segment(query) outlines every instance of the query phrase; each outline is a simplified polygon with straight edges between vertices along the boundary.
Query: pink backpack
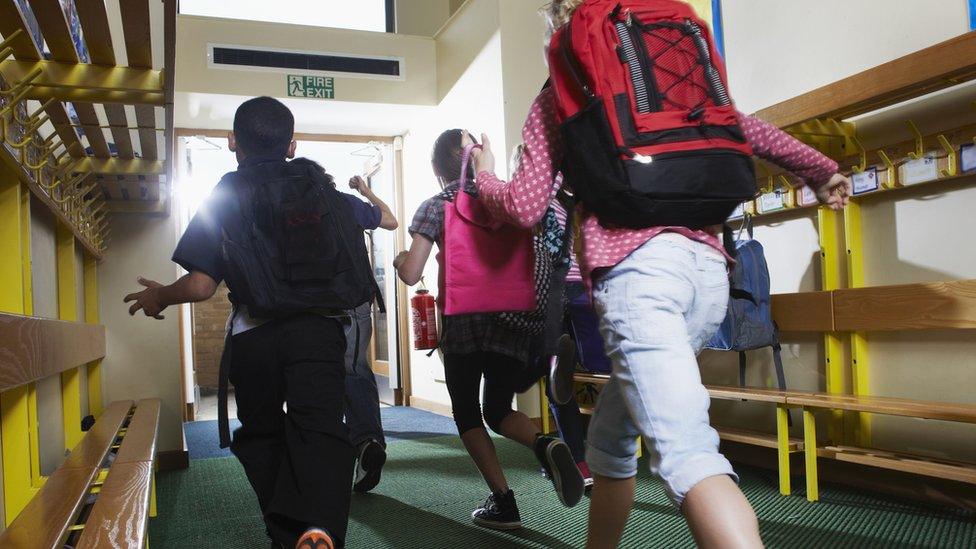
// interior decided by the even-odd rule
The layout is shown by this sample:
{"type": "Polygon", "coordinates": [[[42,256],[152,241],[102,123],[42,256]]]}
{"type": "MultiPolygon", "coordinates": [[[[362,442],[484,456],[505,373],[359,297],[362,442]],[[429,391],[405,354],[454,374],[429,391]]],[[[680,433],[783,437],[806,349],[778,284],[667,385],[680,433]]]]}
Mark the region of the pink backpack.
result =
{"type": "Polygon", "coordinates": [[[536,310],[533,237],[532,230],[519,228],[494,219],[481,202],[466,192],[467,170],[471,152],[475,145],[465,147],[462,157],[462,175],[455,201],[445,203],[443,254],[437,254],[440,261],[440,294],[443,300],[442,307],[445,315],[531,311],[536,310]]]}

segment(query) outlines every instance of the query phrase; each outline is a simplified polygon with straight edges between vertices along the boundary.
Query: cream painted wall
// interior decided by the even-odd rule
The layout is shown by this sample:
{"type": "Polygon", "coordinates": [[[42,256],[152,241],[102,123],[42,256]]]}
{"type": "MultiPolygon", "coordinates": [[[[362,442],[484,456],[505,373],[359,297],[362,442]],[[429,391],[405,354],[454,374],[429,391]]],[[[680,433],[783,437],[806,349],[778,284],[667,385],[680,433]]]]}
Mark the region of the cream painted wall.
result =
{"type": "MultiPolygon", "coordinates": [[[[407,225],[421,202],[441,191],[430,166],[430,151],[436,137],[445,129],[464,128],[477,134],[484,132],[494,136],[505,135],[500,71],[501,53],[500,39],[497,32],[484,46],[438,107],[425,119],[417,121],[406,137],[404,147],[404,208],[408,216],[402,222],[407,225]]],[[[443,367],[437,354],[427,358],[426,352],[412,351],[410,357],[413,396],[444,405],[449,405],[449,399],[444,382],[443,367]]],[[[437,268],[433,255],[428,262],[424,276],[429,288],[436,288],[437,268]]],[[[498,150],[505,150],[504,137],[497,140],[498,150]]]]}
{"type": "Polygon", "coordinates": [[[140,288],[135,281],[139,275],[165,283],[173,282],[178,268],[169,260],[176,243],[176,214],[166,217],[152,216],[112,215],[110,219],[112,246],[98,269],[100,292],[101,319],[106,328],[106,357],[102,365],[104,403],[122,399],[161,398],[162,404],[159,426],[158,451],[163,452],[183,449],[182,424],[182,407],[180,385],[179,311],[175,307],[167,310],[162,321],[147,318],[143,315],[131,317],[122,299],[125,294],[140,288]]]}
{"type": "Polygon", "coordinates": [[[301,51],[404,57],[404,81],[337,76],[335,80],[336,100],[402,104],[431,105],[436,102],[434,44],[432,38],[393,34],[189,16],[179,16],[177,27],[176,87],[179,91],[250,96],[260,95],[287,96],[285,72],[208,68],[207,44],[218,44],[264,47],[301,51]]]}
{"type": "Polygon", "coordinates": [[[397,0],[396,5],[397,33],[411,35],[432,37],[441,28],[451,15],[452,11],[449,0],[397,0]]]}
{"type": "MultiPolygon", "coordinates": [[[[724,0],[723,5],[727,58],[733,92],[742,111],[753,111],[966,32],[966,3],[962,0],[941,0],[922,4],[906,0],[780,2],[773,0],[724,0]],[[883,20],[883,24],[865,26],[865,22],[883,20]]],[[[967,222],[976,203],[976,189],[963,189],[920,199],[873,202],[862,207],[866,284],[875,285],[976,278],[976,257],[960,244],[959,237],[973,232],[967,222]]],[[[976,335],[964,331],[869,334],[870,388],[873,394],[976,404],[976,335]]],[[[766,247],[775,293],[821,289],[816,222],[805,216],[757,228],[756,235],[766,247]]],[[[874,445],[972,461],[976,459],[976,427],[950,423],[874,416],[874,445]]],[[[783,355],[790,388],[822,390],[825,384],[821,337],[814,335],[785,342],[783,355]]],[[[714,402],[712,415],[724,424],[771,430],[775,420],[769,407],[729,402],[714,402]]],[[[708,383],[736,384],[737,367],[735,357],[706,352],[701,358],[703,379],[708,383]]],[[[748,385],[772,386],[774,378],[769,351],[750,352],[748,385]]],[[[889,126],[872,122],[881,115],[859,122],[866,128],[865,142],[891,135],[889,126]]]]}
{"type": "Polygon", "coordinates": [[[823,0],[815,2],[785,2],[778,0],[723,0],[722,7],[730,85],[741,110],[752,112],[968,31],[967,3],[963,0],[937,0],[926,2],[914,0],[823,0]]]}

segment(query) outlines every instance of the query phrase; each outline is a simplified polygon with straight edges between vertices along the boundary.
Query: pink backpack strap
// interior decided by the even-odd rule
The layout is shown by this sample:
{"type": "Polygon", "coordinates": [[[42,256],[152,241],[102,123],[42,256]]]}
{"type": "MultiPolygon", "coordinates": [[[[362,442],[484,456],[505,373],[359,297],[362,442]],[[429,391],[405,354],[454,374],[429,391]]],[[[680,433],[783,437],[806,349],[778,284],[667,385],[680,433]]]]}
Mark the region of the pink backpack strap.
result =
{"type": "Polygon", "coordinates": [[[482,149],[481,145],[472,144],[465,147],[462,154],[461,177],[458,181],[459,185],[458,194],[454,201],[454,206],[459,216],[469,223],[489,229],[495,230],[501,227],[502,223],[494,218],[477,198],[471,196],[466,192],[467,176],[471,154],[474,149],[482,149]]]}

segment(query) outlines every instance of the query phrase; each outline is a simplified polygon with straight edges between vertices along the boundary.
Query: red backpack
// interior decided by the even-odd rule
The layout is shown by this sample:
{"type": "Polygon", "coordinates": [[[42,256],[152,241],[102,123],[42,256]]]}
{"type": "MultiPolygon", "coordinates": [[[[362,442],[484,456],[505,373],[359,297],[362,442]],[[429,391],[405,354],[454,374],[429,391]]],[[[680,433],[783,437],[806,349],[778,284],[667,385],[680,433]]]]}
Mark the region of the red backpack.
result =
{"type": "Polygon", "coordinates": [[[755,197],[757,191],[751,148],[744,135],[728,90],[724,64],[716,51],[709,29],[686,3],[673,0],[588,0],[577,9],[570,21],[553,36],[549,52],[550,69],[565,150],[562,172],[575,194],[604,225],[640,228],[655,226],[683,226],[695,228],[724,223],[739,204],[755,197]]]}

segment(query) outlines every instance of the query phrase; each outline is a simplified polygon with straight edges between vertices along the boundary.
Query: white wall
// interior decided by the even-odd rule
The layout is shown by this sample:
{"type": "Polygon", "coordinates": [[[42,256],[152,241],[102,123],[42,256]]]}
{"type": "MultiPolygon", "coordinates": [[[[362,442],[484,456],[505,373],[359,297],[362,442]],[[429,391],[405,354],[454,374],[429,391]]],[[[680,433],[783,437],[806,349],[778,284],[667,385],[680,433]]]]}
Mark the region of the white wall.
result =
{"type": "MultiPolygon", "coordinates": [[[[908,0],[785,2],[773,0],[724,0],[723,5],[727,58],[732,88],[741,111],[752,112],[968,31],[965,0],[941,0],[925,3],[908,0]]],[[[976,258],[960,240],[973,232],[968,221],[976,204],[976,189],[961,189],[921,199],[871,201],[861,208],[867,285],[875,285],[976,278],[976,258]]],[[[869,334],[869,386],[873,394],[954,402],[976,403],[976,334],[960,331],[869,334]]],[[[803,216],[757,227],[756,235],[766,247],[774,292],[794,292],[820,289],[817,225],[813,217],[803,216]]],[[[966,460],[976,460],[976,427],[932,421],[874,416],[874,445],[966,460]]],[[[812,335],[786,342],[783,352],[788,381],[794,389],[823,390],[825,386],[823,346],[820,336],[812,335]]],[[[714,402],[712,416],[724,424],[771,430],[775,420],[769,407],[729,402],[714,402]]],[[[736,384],[736,358],[706,352],[701,360],[705,383],[736,384]]],[[[774,380],[769,351],[750,353],[748,385],[773,386],[774,380]]],[[[860,123],[869,132],[864,141],[887,141],[904,139],[883,124],[874,126],[870,117],[860,123]]],[[[843,365],[848,376],[850,364],[843,365]]]]}
{"type": "MultiPolygon", "coordinates": [[[[404,148],[404,208],[408,218],[401,221],[408,226],[420,203],[439,192],[440,188],[431,169],[430,152],[434,141],[442,131],[453,128],[465,128],[479,136],[482,131],[497,137],[494,141],[500,152],[506,150],[500,67],[501,57],[500,37],[494,34],[436,109],[428,117],[417,121],[406,137],[404,148]]],[[[449,406],[449,398],[443,380],[443,367],[437,355],[427,357],[426,352],[412,351],[410,356],[413,397],[449,406]]],[[[425,271],[425,279],[429,288],[436,289],[437,271],[436,263],[432,256],[425,271]]]]}
{"type": "Polygon", "coordinates": [[[968,28],[967,4],[965,0],[857,0],[821,0],[814,2],[771,0],[723,0],[722,7],[726,46],[726,58],[733,92],[739,108],[746,112],[752,112],[966,32],[968,28]]]}
{"type": "Polygon", "coordinates": [[[106,357],[101,365],[104,403],[122,399],[161,398],[162,404],[159,425],[158,451],[163,452],[183,449],[180,379],[179,312],[175,307],[167,310],[162,321],[148,318],[141,314],[130,318],[127,305],[121,301],[127,293],[141,289],[136,280],[138,275],[167,284],[175,279],[177,266],[169,260],[176,243],[176,215],[164,216],[110,215],[111,243],[104,260],[98,267],[100,294],[101,319],[106,328],[106,357]]]}

